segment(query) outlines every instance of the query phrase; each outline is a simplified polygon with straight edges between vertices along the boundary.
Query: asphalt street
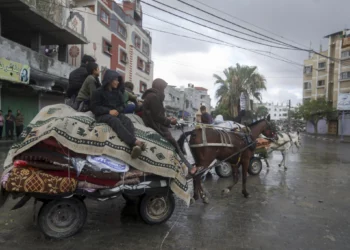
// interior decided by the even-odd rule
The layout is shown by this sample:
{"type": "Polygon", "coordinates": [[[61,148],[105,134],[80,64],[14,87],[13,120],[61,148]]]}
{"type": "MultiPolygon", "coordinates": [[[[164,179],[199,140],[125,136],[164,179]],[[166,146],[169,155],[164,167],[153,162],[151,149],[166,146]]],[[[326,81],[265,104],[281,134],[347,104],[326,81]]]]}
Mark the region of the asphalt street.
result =
{"type": "MultiPolygon", "coordinates": [[[[63,240],[47,240],[33,222],[33,202],[31,201],[22,208],[14,211],[9,211],[16,201],[9,200],[0,210],[0,249],[73,249],[77,250],[98,249],[258,249],[301,249],[350,249],[350,194],[350,144],[333,143],[303,136],[302,147],[299,152],[290,152],[286,160],[287,170],[277,167],[281,157],[279,152],[274,153],[269,160],[271,168],[267,169],[265,165],[259,176],[248,176],[247,188],[252,197],[245,199],[241,194],[241,181],[234,187],[233,192],[223,197],[220,191],[232,182],[231,178],[221,179],[214,173],[208,176],[204,185],[210,197],[210,204],[203,204],[199,199],[193,206],[187,207],[177,200],[177,207],[171,219],[162,225],[151,226],[144,224],[137,214],[135,206],[126,205],[122,198],[104,202],[87,201],[88,219],[83,231],[73,237],[63,240]]],[[[0,160],[3,161],[8,149],[4,147],[0,153],[0,160]]],[[[38,212],[40,203],[35,208],[38,212]]]]}

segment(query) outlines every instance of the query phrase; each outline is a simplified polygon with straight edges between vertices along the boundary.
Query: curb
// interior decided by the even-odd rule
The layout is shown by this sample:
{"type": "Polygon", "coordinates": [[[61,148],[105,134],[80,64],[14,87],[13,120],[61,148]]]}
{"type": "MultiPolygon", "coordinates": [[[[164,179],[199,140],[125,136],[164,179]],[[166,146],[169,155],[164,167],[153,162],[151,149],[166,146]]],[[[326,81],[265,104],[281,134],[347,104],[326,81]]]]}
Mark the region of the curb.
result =
{"type": "Polygon", "coordinates": [[[345,140],[341,141],[340,139],[333,139],[320,136],[311,135],[307,134],[302,134],[300,135],[315,139],[326,141],[333,142],[346,143],[350,143],[350,141],[349,140],[345,140]]]}

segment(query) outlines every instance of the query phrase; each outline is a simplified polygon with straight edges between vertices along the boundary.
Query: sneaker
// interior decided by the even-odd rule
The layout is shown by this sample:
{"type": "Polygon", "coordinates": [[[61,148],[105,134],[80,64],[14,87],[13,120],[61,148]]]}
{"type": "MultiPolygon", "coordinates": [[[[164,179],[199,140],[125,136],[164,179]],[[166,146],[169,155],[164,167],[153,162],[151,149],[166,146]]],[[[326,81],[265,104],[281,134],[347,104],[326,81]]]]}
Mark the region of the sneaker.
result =
{"type": "Polygon", "coordinates": [[[135,145],[132,149],[131,153],[131,157],[132,159],[136,159],[140,156],[142,151],[141,148],[142,147],[136,146],[135,145]]]}

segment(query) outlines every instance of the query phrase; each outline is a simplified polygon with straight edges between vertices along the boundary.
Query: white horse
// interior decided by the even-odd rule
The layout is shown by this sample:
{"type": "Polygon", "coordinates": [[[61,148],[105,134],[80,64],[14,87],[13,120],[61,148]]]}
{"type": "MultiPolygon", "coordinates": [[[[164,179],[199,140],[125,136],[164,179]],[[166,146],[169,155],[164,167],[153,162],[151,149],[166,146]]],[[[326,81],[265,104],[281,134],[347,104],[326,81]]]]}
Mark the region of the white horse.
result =
{"type": "MultiPolygon", "coordinates": [[[[279,165],[279,167],[283,166],[285,170],[287,167],[285,164],[286,155],[291,147],[294,145],[298,148],[301,146],[300,137],[300,133],[298,132],[288,132],[290,133],[284,132],[280,132],[282,133],[278,133],[277,140],[272,141],[268,153],[270,153],[273,151],[280,151],[282,155],[282,160],[279,165]]],[[[269,164],[266,158],[265,157],[265,162],[267,166],[269,168],[269,164]]]]}

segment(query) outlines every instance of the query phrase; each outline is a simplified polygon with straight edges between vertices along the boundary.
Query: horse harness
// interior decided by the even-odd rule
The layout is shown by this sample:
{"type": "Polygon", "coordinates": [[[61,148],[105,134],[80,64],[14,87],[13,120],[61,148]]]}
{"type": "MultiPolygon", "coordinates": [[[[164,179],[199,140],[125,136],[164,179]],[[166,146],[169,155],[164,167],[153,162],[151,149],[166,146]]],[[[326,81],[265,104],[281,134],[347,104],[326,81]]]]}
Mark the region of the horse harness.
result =
{"type": "Polygon", "coordinates": [[[249,128],[247,128],[248,133],[250,134],[243,132],[238,132],[223,130],[216,130],[219,134],[221,143],[211,143],[207,141],[206,131],[206,127],[204,126],[200,129],[202,129],[202,143],[198,144],[190,145],[191,148],[206,147],[234,147],[234,145],[232,142],[232,138],[230,137],[230,133],[234,133],[234,134],[239,136],[244,142],[245,144],[250,146],[248,148],[252,151],[254,151],[256,147],[256,141],[253,140],[249,128]]]}

